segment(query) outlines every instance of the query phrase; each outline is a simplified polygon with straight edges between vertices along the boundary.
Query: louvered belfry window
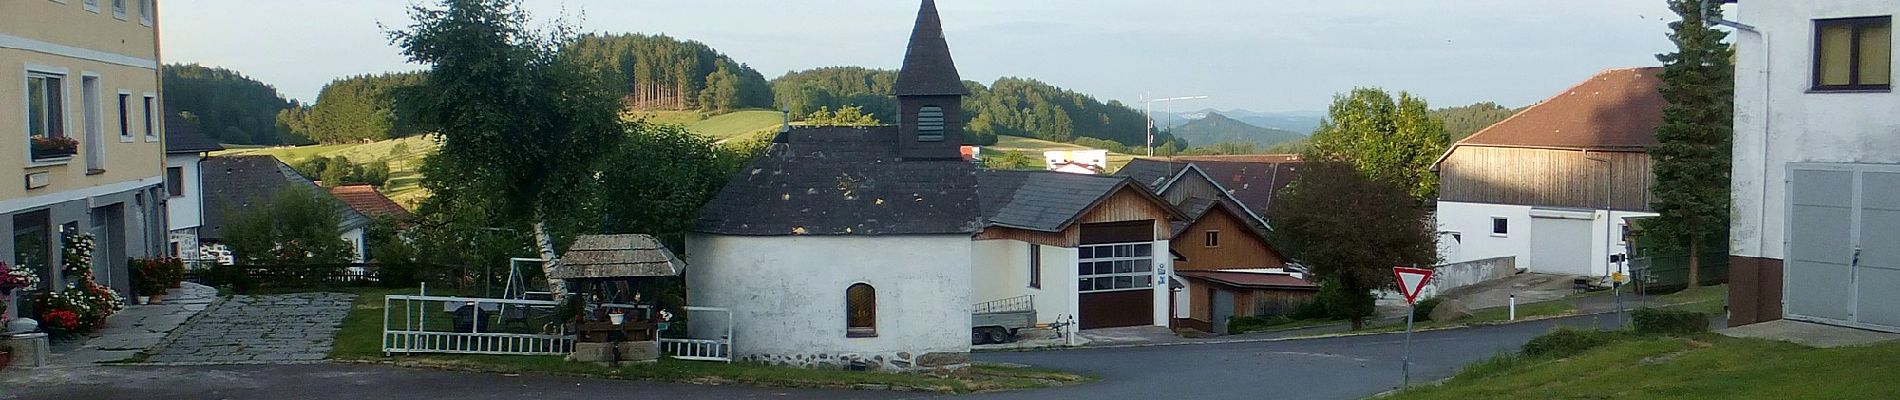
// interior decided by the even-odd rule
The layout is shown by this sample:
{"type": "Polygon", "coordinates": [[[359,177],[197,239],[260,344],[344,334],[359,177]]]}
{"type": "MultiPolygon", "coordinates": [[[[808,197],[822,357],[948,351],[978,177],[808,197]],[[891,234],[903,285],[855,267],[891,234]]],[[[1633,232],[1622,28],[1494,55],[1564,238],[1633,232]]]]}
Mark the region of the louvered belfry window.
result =
{"type": "Polygon", "coordinates": [[[875,290],[871,285],[864,283],[858,283],[850,286],[847,290],[847,337],[876,337],[876,297],[875,290]]]}
{"type": "Polygon", "coordinates": [[[917,140],[921,142],[939,142],[944,140],[945,116],[942,108],[935,106],[924,106],[919,109],[917,116],[917,140]]]}

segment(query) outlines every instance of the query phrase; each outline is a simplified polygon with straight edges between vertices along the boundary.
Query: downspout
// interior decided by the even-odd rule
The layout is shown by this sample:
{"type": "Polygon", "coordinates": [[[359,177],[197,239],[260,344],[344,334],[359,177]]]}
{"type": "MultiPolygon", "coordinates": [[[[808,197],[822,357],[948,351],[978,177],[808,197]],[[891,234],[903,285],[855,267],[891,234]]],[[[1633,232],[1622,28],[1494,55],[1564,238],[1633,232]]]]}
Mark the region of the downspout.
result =
{"type": "MultiPolygon", "coordinates": [[[[1769,35],[1750,25],[1713,16],[1705,16],[1705,22],[1732,28],[1744,32],[1753,33],[1760,37],[1763,56],[1761,66],[1762,98],[1762,135],[1760,144],[1761,168],[1759,181],[1761,186],[1760,194],[1757,231],[1757,252],[1763,259],[1768,252],[1766,231],[1767,207],[1769,200],[1768,191],[1770,167],[1769,156],[1770,136],[1772,132],[1772,50],[1769,35]]],[[[1703,10],[1707,9],[1708,0],[1702,0],[1703,10]]]]}

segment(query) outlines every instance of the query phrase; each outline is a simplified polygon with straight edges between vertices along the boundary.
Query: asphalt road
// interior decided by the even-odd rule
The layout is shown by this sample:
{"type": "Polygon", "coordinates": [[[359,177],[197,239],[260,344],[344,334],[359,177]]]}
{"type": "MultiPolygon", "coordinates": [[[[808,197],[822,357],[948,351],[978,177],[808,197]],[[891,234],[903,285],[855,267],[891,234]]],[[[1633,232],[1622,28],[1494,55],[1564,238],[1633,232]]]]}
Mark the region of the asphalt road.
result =
{"type": "MultiPolygon", "coordinates": [[[[161,367],[151,366],[104,366],[30,371],[10,370],[0,376],[0,399],[438,399],[471,400],[667,398],[671,399],[816,399],[831,400],[916,398],[919,393],[756,388],[536,376],[518,376],[342,364],[161,367]]],[[[1403,333],[1300,340],[976,354],[976,360],[1018,363],[1101,376],[1099,382],[1064,388],[958,396],[981,399],[1359,399],[1399,386],[1403,333]]],[[[1615,324],[1614,315],[1575,317],[1517,324],[1418,333],[1412,341],[1413,383],[1447,378],[1467,363],[1516,349],[1526,341],[1560,324],[1581,327],[1615,324]]]]}

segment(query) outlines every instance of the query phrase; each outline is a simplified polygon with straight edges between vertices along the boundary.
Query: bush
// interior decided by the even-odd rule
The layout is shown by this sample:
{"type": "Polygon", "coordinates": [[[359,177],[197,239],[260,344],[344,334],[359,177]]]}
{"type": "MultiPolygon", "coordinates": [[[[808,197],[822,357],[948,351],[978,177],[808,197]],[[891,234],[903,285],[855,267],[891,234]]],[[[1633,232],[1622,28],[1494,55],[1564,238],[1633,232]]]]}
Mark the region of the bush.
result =
{"type": "Polygon", "coordinates": [[[1330,319],[1327,307],[1322,301],[1316,300],[1300,304],[1290,316],[1294,319],[1330,319]]]}
{"type": "Polygon", "coordinates": [[[1609,331],[1581,330],[1565,328],[1559,328],[1549,333],[1532,339],[1522,347],[1522,351],[1526,356],[1548,358],[1562,358],[1576,355],[1597,347],[1614,342],[1626,336],[1623,332],[1609,331]]]}
{"type": "Polygon", "coordinates": [[[1433,297],[1428,299],[1415,303],[1413,313],[1413,318],[1418,321],[1427,321],[1432,320],[1430,316],[1437,306],[1443,301],[1443,297],[1433,297]]]}
{"type": "Polygon", "coordinates": [[[1685,335],[1706,332],[1710,324],[1710,318],[1708,314],[1690,311],[1648,308],[1635,310],[1632,316],[1632,320],[1636,332],[1643,334],[1685,335]]]}

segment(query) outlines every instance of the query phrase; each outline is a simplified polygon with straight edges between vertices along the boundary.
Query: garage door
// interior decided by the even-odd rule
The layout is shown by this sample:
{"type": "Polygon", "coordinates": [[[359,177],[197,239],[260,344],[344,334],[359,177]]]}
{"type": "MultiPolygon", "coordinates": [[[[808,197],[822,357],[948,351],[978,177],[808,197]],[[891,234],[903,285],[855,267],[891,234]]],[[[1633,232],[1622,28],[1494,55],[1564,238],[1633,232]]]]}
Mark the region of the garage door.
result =
{"type": "Polygon", "coordinates": [[[1591,259],[1591,220],[1585,219],[1532,217],[1531,247],[1532,252],[1527,265],[1528,270],[1546,273],[1588,276],[1593,275],[1590,265],[1591,259]]]}
{"type": "Polygon", "coordinates": [[[1900,288],[1900,247],[1889,243],[1900,236],[1900,168],[1889,166],[1832,164],[1802,164],[1790,168],[1789,175],[1790,206],[1788,211],[1785,297],[1789,318],[1888,330],[1900,330],[1900,288]]]}
{"type": "Polygon", "coordinates": [[[1084,329],[1127,326],[1150,325],[1155,322],[1154,260],[1156,248],[1153,243],[1154,222],[1145,220],[1117,223],[1084,224],[1081,229],[1077,271],[1078,306],[1077,315],[1079,326],[1084,329]]]}

